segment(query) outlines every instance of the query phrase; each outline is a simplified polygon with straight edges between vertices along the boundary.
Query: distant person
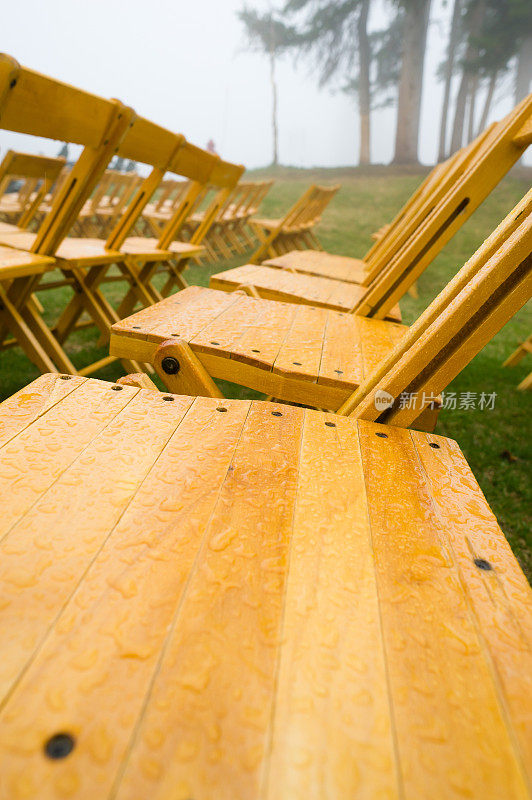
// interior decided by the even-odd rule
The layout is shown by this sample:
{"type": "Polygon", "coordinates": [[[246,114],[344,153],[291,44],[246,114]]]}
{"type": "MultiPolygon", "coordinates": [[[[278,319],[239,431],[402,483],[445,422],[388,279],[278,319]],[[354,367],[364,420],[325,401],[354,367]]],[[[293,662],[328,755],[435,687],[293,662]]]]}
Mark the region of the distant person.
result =
{"type": "Polygon", "coordinates": [[[210,153],[217,155],[217,153],[214,141],[210,139],[207,144],[207,151],[210,153]]]}

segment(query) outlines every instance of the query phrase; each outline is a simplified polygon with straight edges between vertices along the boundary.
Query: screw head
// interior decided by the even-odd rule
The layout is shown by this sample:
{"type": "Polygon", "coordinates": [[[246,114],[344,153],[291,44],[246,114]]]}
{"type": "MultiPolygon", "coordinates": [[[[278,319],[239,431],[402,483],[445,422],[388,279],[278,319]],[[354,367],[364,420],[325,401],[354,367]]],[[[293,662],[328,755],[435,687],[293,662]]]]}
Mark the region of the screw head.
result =
{"type": "Polygon", "coordinates": [[[440,445],[434,442],[430,442],[429,445],[431,448],[436,449],[440,449],[440,445]]]}
{"type": "Polygon", "coordinates": [[[476,558],[475,557],[474,562],[477,567],[482,570],[489,571],[493,569],[493,568],[490,562],[484,559],[480,558],[476,558]]]}
{"type": "Polygon", "coordinates": [[[46,756],[53,760],[62,759],[68,756],[73,750],[75,745],[75,741],[72,735],[65,733],[57,733],[49,738],[45,743],[44,750],[46,756]]]}
{"type": "Polygon", "coordinates": [[[180,369],[180,365],[178,360],[173,357],[164,357],[161,362],[162,368],[165,373],[170,375],[174,375],[178,373],[180,369]]]}
{"type": "Polygon", "coordinates": [[[325,426],[332,427],[336,427],[336,424],[334,422],[326,421],[325,424],[325,426]]]}
{"type": "Polygon", "coordinates": [[[124,388],[123,387],[122,385],[113,385],[111,388],[112,390],[116,391],[120,391],[124,388]]]}
{"type": "Polygon", "coordinates": [[[388,435],[382,432],[376,432],[376,434],[375,435],[380,438],[388,438],[388,435]]]}

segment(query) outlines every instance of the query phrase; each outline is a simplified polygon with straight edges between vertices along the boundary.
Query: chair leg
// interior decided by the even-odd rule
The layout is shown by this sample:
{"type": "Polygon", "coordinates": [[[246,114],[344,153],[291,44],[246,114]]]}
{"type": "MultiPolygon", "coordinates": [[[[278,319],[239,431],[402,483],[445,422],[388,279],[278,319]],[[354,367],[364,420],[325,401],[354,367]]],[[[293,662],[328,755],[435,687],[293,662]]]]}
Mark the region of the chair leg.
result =
{"type": "Polygon", "coordinates": [[[13,335],[31,362],[43,373],[50,372],[54,373],[59,371],[58,369],[41,345],[27,324],[17,308],[11,301],[1,286],[0,289],[0,323],[8,329],[13,335]]]}
{"type": "Polygon", "coordinates": [[[167,387],[170,392],[177,394],[222,398],[222,394],[199,360],[185,341],[178,339],[169,339],[158,347],[153,360],[153,365],[158,375],[167,387]]]}

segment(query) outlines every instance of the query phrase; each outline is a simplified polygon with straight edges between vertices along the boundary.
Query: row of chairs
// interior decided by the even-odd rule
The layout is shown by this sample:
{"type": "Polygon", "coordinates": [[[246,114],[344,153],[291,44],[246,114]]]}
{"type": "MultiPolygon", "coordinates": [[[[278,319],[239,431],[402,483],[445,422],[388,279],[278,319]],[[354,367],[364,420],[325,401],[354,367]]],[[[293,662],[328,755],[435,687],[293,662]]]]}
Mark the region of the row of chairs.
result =
{"type": "Polygon", "coordinates": [[[284,251],[308,240],[301,217],[262,242],[266,257],[279,263],[263,267],[280,279],[327,280],[342,293],[359,292],[346,313],[292,291],[291,302],[263,297],[260,281],[234,284],[230,290],[184,286],[181,263],[200,250],[199,236],[237,187],[242,171],[142,118],[120,102],[103,100],[20,67],[12,58],[0,59],[0,126],[85,146],[36,231],[0,224],[0,322],[39,364],[52,371],[0,407],[2,592],[0,640],[4,653],[1,686],[2,784],[10,797],[66,796],[133,797],[336,797],[529,797],[526,779],[531,777],[529,595],[525,581],[457,445],[441,437],[403,429],[434,426],[430,413],[439,392],[532,294],[532,191],[528,193],[409,329],[397,322],[396,301],[532,141],[532,96],[477,142],[434,170],[361,262],[318,251],[284,251]],[[115,154],[153,167],[104,239],[67,236],[115,154]],[[105,336],[112,322],[111,352],[130,370],[149,363],[173,394],[159,393],[146,373],[131,374],[113,385],[75,375],[61,344],[86,312],[105,336]],[[191,181],[159,235],[135,236],[135,226],[168,171],[191,181]],[[58,268],[75,294],[52,332],[45,324],[36,295],[43,274],[58,268]],[[101,291],[114,263],[129,286],[120,307],[147,306],[124,320],[101,291]],[[283,402],[226,401],[214,380],[221,378],[264,392],[283,402]],[[179,291],[164,299],[152,280],[162,268],[179,291]],[[191,214],[204,211],[189,241],[173,241],[191,214]],[[204,207],[206,187],[219,199],[204,207]]]}
{"type": "MultiPolygon", "coordinates": [[[[117,101],[104,100],[21,67],[11,58],[3,56],[0,62],[2,84],[0,114],[4,129],[56,139],[83,146],[83,150],[52,200],[51,206],[34,231],[11,223],[0,223],[1,268],[0,273],[1,320],[2,342],[11,334],[41,371],[57,370],[73,374],[77,371],[62,346],[85,311],[97,326],[104,340],[108,338],[110,325],[134,308],[136,303],[151,304],[184,283],[181,275],[189,259],[203,253],[202,239],[238,183],[244,169],[190,144],[185,138],[136,115],[134,111],[117,101]],[[93,196],[111,158],[116,155],[145,164],[152,168],[114,222],[106,238],[69,236],[70,232],[93,196]],[[191,181],[186,192],[157,238],[134,236],[134,226],[168,172],[191,181]],[[36,291],[59,286],[68,286],[74,294],[51,332],[43,319],[36,291]],[[127,284],[119,311],[112,306],[100,288],[116,267],[127,284]],[[174,241],[189,216],[194,213],[206,194],[213,196],[189,241],[174,241]],[[61,280],[42,283],[42,275],[57,268],[62,274],[61,280]],[[165,272],[165,284],[160,294],[152,279],[158,271],[165,272]],[[39,107],[33,108],[27,99],[31,96],[40,97],[39,107]]],[[[102,366],[101,361],[85,369],[87,374],[102,366]]]]}
{"type": "MultiPolygon", "coordinates": [[[[0,220],[16,224],[20,227],[36,227],[50,209],[55,194],[70,171],[63,158],[51,158],[8,151],[0,166],[0,220]],[[13,192],[13,182],[20,184],[13,192]]],[[[219,206],[216,216],[212,218],[207,207],[202,207],[201,197],[196,204],[197,210],[187,218],[180,232],[180,238],[190,239],[206,217],[211,219],[210,228],[204,232],[203,246],[206,250],[201,257],[209,262],[230,258],[253,248],[256,242],[249,225],[274,181],[240,181],[219,206]]],[[[143,179],[136,173],[107,169],[91,196],[85,203],[71,230],[71,236],[106,239],[121,215],[133,199],[143,179]]],[[[158,238],[184,199],[189,188],[190,181],[166,179],[159,185],[156,198],[147,205],[134,227],[134,232],[139,235],[158,238]]],[[[204,203],[209,188],[205,187],[204,203]]]]}
{"type": "Polygon", "coordinates": [[[398,420],[398,424],[434,428],[439,394],[485,343],[526,301],[530,288],[530,255],[531,196],[530,192],[408,331],[401,323],[398,300],[532,142],[532,97],[528,97],[507,118],[492,126],[471,145],[432,172],[362,261],[315,251],[296,251],[267,260],[263,266],[247,265],[212,276],[210,288],[192,287],[146,311],[142,311],[112,326],[111,351],[116,356],[150,362],[171,391],[219,396],[215,379],[224,379],[268,394],[282,401],[301,403],[346,414],[363,414],[372,419],[398,420]],[[181,364],[178,372],[165,372],[163,360],[181,364]],[[389,407],[381,408],[375,401],[378,394],[388,398],[389,407]],[[414,394],[418,400],[404,407],[400,397],[414,394]]]}

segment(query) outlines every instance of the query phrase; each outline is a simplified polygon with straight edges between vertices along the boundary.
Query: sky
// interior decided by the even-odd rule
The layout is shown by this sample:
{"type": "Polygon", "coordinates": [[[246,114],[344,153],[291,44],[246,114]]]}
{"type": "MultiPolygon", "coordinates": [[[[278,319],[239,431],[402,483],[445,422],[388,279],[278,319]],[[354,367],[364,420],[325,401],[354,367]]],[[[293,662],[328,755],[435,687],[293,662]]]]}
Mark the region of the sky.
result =
{"type": "MultiPolygon", "coordinates": [[[[222,157],[250,168],[270,164],[272,149],[271,116],[271,93],[267,58],[247,50],[244,32],[236,15],[244,0],[45,0],[23,0],[4,7],[1,48],[25,66],[106,97],[116,97],[134,107],[137,112],[160,125],[184,134],[190,142],[204,147],[211,137],[222,157]]],[[[318,76],[309,63],[285,57],[278,62],[279,104],[279,153],[281,163],[300,167],[355,165],[358,152],[358,120],[355,100],[341,92],[318,88],[318,76]]],[[[433,0],[426,61],[419,159],[428,165],[436,160],[442,90],[434,75],[444,53],[447,39],[449,10],[444,0],[433,0]]],[[[395,108],[379,110],[373,115],[372,158],[376,163],[388,163],[394,151],[395,108]]],[[[56,155],[59,147],[53,143],[0,131],[0,157],[9,148],[56,155]]],[[[512,105],[510,78],[498,92],[490,120],[496,119],[508,112],[512,105]]],[[[374,30],[385,25],[386,0],[380,0],[369,21],[374,30]]],[[[267,0],[248,0],[248,6],[267,9],[267,0]]]]}

